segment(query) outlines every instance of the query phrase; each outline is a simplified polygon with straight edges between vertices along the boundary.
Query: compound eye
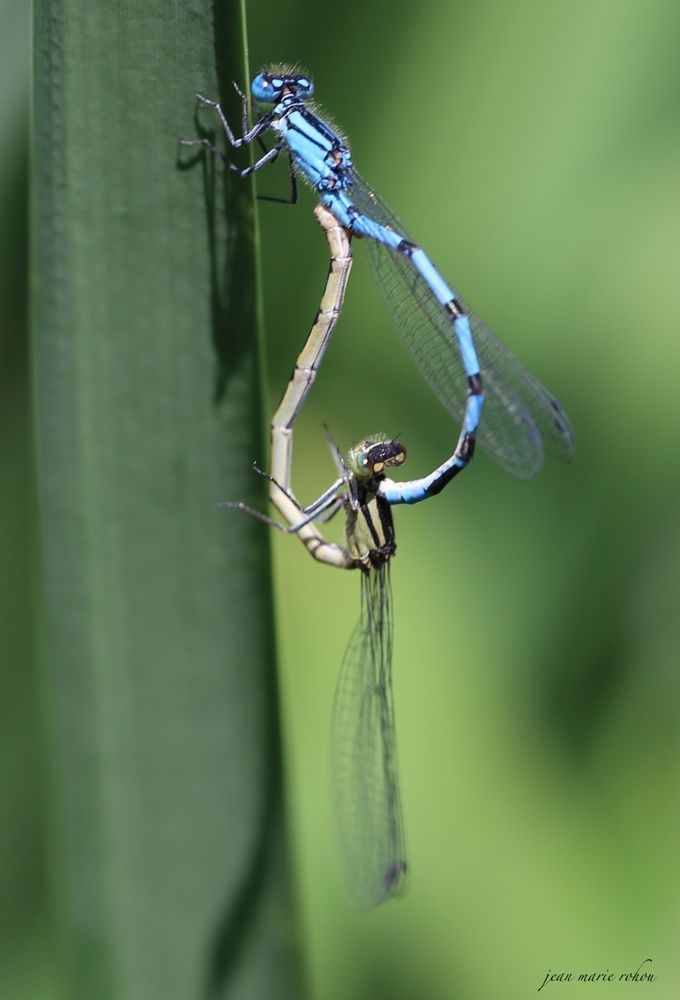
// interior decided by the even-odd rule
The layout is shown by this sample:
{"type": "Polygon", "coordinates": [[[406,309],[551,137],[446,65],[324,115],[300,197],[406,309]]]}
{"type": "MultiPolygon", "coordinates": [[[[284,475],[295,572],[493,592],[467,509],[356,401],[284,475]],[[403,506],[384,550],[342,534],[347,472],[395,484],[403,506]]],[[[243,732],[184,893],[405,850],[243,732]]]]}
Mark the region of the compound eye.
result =
{"type": "Polygon", "coordinates": [[[362,451],[358,454],[357,459],[359,466],[366,469],[369,465],[369,459],[367,453],[362,451]]]}

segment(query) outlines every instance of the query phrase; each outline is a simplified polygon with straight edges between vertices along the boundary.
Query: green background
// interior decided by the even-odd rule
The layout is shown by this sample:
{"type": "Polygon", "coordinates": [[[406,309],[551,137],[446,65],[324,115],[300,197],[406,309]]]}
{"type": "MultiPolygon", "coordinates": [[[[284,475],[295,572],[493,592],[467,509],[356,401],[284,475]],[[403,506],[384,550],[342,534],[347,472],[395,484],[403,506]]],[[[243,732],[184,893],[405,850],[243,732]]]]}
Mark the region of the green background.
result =
{"type": "MultiPolygon", "coordinates": [[[[251,66],[276,59],[299,61],[315,78],[317,96],[351,139],[356,165],[406,222],[450,280],[507,344],[559,397],[576,427],[577,458],[569,468],[550,463],[534,482],[513,481],[479,452],[471,469],[431,504],[396,511],[399,551],[393,570],[396,623],[394,677],[401,779],[411,871],[409,896],[371,913],[357,913],[346,904],[336,875],[327,796],[327,743],[333,688],[346,639],[357,615],[359,580],[313,564],[299,543],[276,535],[273,546],[286,797],[298,912],[282,932],[298,936],[313,998],[522,998],[536,993],[547,972],[629,972],[651,957],[655,984],[547,984],[542,996],[600,991],[613,998],[649,993],[668,1000],[680,989],[678,874],[680,687],[678,678],[680,527],[678,508],[678,213],[680,205],[679,8],[674,2],[505,3],[301,3],[251,3],[247,10],[251,66]]],[[[2,631],[2,949],[0,997],[62,997],[47,886],[56,878],[49,812],[51,760],[35,654],[35,576],[29,580],[27,549],[36,546],[28,439],[21,275],[26,123],[20,85],[3,88],[2,272],[2,578],[7,625],[2,631]]],[[[321,422],[343,446],[377,429],[400,436],[410,453],[404,475],[424,475],[449,453],[458,432],[420,380],[390,326],[358,240],[346,308],[295,437],[294,487],[301,498],[314,497],[333,475],[321,422]]],[[[297,209],[263,203],[259,209],[270,415],[314,314],[326,272],[326,245],[311,216],[314,199],[307,191],[297,209]]],[[[285,168],[261,174],[260,193],[286,193],[285,168]]],[[[191,130],[191,91],[163,127],[191,130]]],[[[194,66],[192,90],[210,86],[215,68],[194,66]]],[[[181,175],[180,186],[201,190],[200,170],[181,175]]],[[[176,37],[177,59],[183,65],[184,35],[176,37]]],[[[153,121],[145,123],[149,143],[157,142],[153,121]]],[[[210,330],[193,331],[208,345],[210,330]]]]}

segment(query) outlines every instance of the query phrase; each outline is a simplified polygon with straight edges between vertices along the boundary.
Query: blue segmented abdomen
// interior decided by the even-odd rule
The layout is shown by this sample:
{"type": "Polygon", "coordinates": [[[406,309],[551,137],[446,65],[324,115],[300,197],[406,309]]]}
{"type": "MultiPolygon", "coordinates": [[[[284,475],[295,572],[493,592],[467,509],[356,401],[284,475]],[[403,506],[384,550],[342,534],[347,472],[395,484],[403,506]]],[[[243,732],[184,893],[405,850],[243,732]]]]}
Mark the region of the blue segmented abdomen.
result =
{"type": "Polygon", "coordinates": [[[349,229],[356,235],[374,240],[410,258],[415,268],[429,287],[439,302],[444,306],[457,297],[445,281],[427,255],[422,249],[405,238],[403,234],[392,228],[387,227],[363,214],[352,204],[351,193],[342,191],[329,193],[323,197],[324,202],[342,225],[349,229]]]}
{"type": "Polygon", "coordinates": [[[397,250],[403,239],[402,235],[396,231],[386,227],[360,212],[353,204],[350,191],[342,189],[337,191],[329,192],[322,195],[323,202],[341,224],[355,235],[373,240],[386,246],[393,250],[397,250]]]}
{"type": "Polygon", "coordinates": [[[440,303],[445,305],[457,297],[449,287],[424,251],[419,247],[415,247],[411,251],[409,255],[415,267],[426,282],[440,303]]]}
{"type": "Polygon", "coordinates": [[[566,462],[573,458],[574,438],[568,418],[557,402],[450,288],[425,253],[409,236],[402,224],[352,166],[348,148],[336,133],[309,109],[299,113],[296,108],[278,130],[285,138],[297,167],[341,225],[358,236],[366,237],[378,283],[397,327],[423,375],[452,415],[464,415],[464,428],[471,433],[481,414],[482,400],[468,406],[469,385],[465,380],[480,374],[484,387],[484,416],[479,435],[480,444],[508,471],[524,479],[536,475],[544,460],[544,448],[566,462]],[[298,114],[305,125],[298,130],[296,124],[298,114]],[[454,331],[458,350],[449,340],[454,331]]]}
{"type": "MultiPolygon", "coordinates": [[[[358,212],[351,199],[351,192],[335,191],[322,194],[322,200],[342,225],[356,235],[373,240],[410,260],[414,268],[443,309],[456,301],[456,296],[424,251],[396,230],[373,220],[366,215],[358,212]]],[[[480,370],[468,317],[462,312],[459,316],[451,312],[450,319],[457,335],[464,371],[467,376],[478,375],[480,370]]]]}
{"type": "Polygon", "coordinates": [[[469,317],[465,314],[461,314],[454,319],[453,324],[457,337],[465,374],[469,377],[480,373],[480,367],[476,351],[470,326],[469,317]]]}

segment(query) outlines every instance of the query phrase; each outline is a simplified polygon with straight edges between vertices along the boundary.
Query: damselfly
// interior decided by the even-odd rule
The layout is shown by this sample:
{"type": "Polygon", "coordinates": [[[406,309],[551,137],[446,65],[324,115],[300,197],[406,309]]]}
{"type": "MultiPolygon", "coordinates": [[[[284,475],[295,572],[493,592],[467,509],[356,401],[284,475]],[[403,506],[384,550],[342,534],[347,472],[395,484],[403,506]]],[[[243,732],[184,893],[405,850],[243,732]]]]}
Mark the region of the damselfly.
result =
{"type": "Polygon", "coordinates": [[[478,439],[491,456],[514,475],[525,478],[535,475],[542,465],[545,449],[567,462],[573,457],[573,434],[567,417],[558,402],[448,286],[423,250],[414,242],[400,222],[355,170],[348,144],[310,101],[314,88],[310,77],[283,66],[268,66],[251,82],[253,100],[273,106],[249,126],[246,98],[235,84],[242,101],[242,136],[235,136],[220,105],[199,93],[199,101],[217,112],[230,145],[237,148],[257,141],[265,151],[254,164],[239,170],[206,138],[181,141],[186,145],[202,144],[219,155],[243,178],[275,160],[283,151],[288,155],[292,185],[290,202],[297,201],[296,174],[308,182],[339,223],[351,233],[367,239],[376,278],[400,334],[420,370],[449,412],[463,423],[463,431],[474,437],[481,417],[478,439]],[[274,145],[268,150],[261,139],[269,129],[275,136],[274,145]]]}
{"type": "Polygon", "coordinates": [[[299,536],[314,559],[340,568],[361,570],[361,614],[346,650],[336,691],[332,730],[332,783],[343,881],[351,899],[363,908],[381,903],[402,891],[407,871],[396,759],[391,673],[393,630],[390,561],[396,550],[392,505],[415,503],[438,493],[465,465],[464,451],[470,439],[463,430],[452,455],[427,477],[398,483],[386,477],[389,470],[402,465],[406,454],[402,444],[383,435],[374,435],[352,448],[345,463],[334,444],[332,450],[338,477],[311,506],[302,507],[291,490],[293,432],[295,420],[310,389],[341,308],[351,261],[349,235],[329,212],[319,205],[315,214],[326,234],[331,252],[331,264],[321,307],[271,424],[270,499],[285,521],[285,526],[242,503],[227,503],[222,506],[243,510],[279,529],[299,536]],[[329,542],[321,533],[316,522],[328,519],[342,509],[345,515],[345,546],[329,542]]]}

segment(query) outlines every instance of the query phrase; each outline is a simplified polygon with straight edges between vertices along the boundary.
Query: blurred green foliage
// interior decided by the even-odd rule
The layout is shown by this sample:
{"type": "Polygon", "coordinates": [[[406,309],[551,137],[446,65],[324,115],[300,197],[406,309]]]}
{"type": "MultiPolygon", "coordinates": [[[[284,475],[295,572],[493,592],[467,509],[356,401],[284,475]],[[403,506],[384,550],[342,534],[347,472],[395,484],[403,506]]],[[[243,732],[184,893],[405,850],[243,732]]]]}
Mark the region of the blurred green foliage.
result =
{"type": "MultiPolygon", "coordinates": [[[[318,1000],[523,998],[537,991],[548,971],[628,971],[652,957],[656,1000],[675,998],[679,981],[677,864],[680,715],[678,580],[680,549],[678,471],[677,208],[680,194],[679,7],[673,0],[572,2],[433,0],[410,6],[292,1],[285,6],[259,3],[248,9],[252,63],[299,60],[314,77],[319,98],[350,136],[357,166],[396,209],[450,279],[503,339],[560,398],[576,425],[578,458],[572,467],[550,466],[532,483],[514,482],[480,454],[471,469],[433,503],[397,512],[399,551],[393,574],[396,617],[394,678],[403,796],[412,875],[407,899],[366,915],[348,907],[337,882],[327,801],[327,741],[331,699],[344,644],[358,611],[358,579],[313,565],[294,539],[274,540],[289,800],[311,993],[318,1000]]],[[[17,983],[38,982],[49,956],[40,847],[45,795],[37,751],[43,740],[31,670],[33,640],[25,554],[31,508],[22,341],[2,333],[3,453],[3,562],[13,603],[1,643],[15,669],[1,680],[16,711],[3,735],[3,783],[12,807],[1,844],[4,885],[12,875],[17,899],[1,996],[22,996],[17,983]]],[[[456,430],[420,381],[391,329],[358,244],[347,306],[296,435],[294,485],[301,498],[314,497],[332,473],[321,422],[344,444],[379,428],[400,435],[410,451],[405,475],[422,475],[449,453],[456,430]]],[[[326,269],[326,246],[311,216],[313,198],[307,193],[301,207],[260,206],[271,412],[316,309],[326,269]]],[[[16,116],[13,165],[2,172],[2,206],[21,204],[24,116],[16,116]]],[[[19,277],[9,285],[14,305],[3,308],[3,331],[22,330],[23,294],[19,277]]],[[[284,166],[261,174],[260,193],[286,191],[284,166]]],[[[3,274],[19,257],[20,235],[3,232],[3,274]]],[[[607,983],[608,997],[627,997],[643,986],[607,983]]],[[[541,996],[595,987],[547,984],[541,996]]],[[[212,67],[195,67],[196,89],[212,78],[212,67]]],[[[177,34],[177,60],[183,64],[185,39],[177,34]]],[[[148,142],[162,142],[149,121],[148,142]]]]}

